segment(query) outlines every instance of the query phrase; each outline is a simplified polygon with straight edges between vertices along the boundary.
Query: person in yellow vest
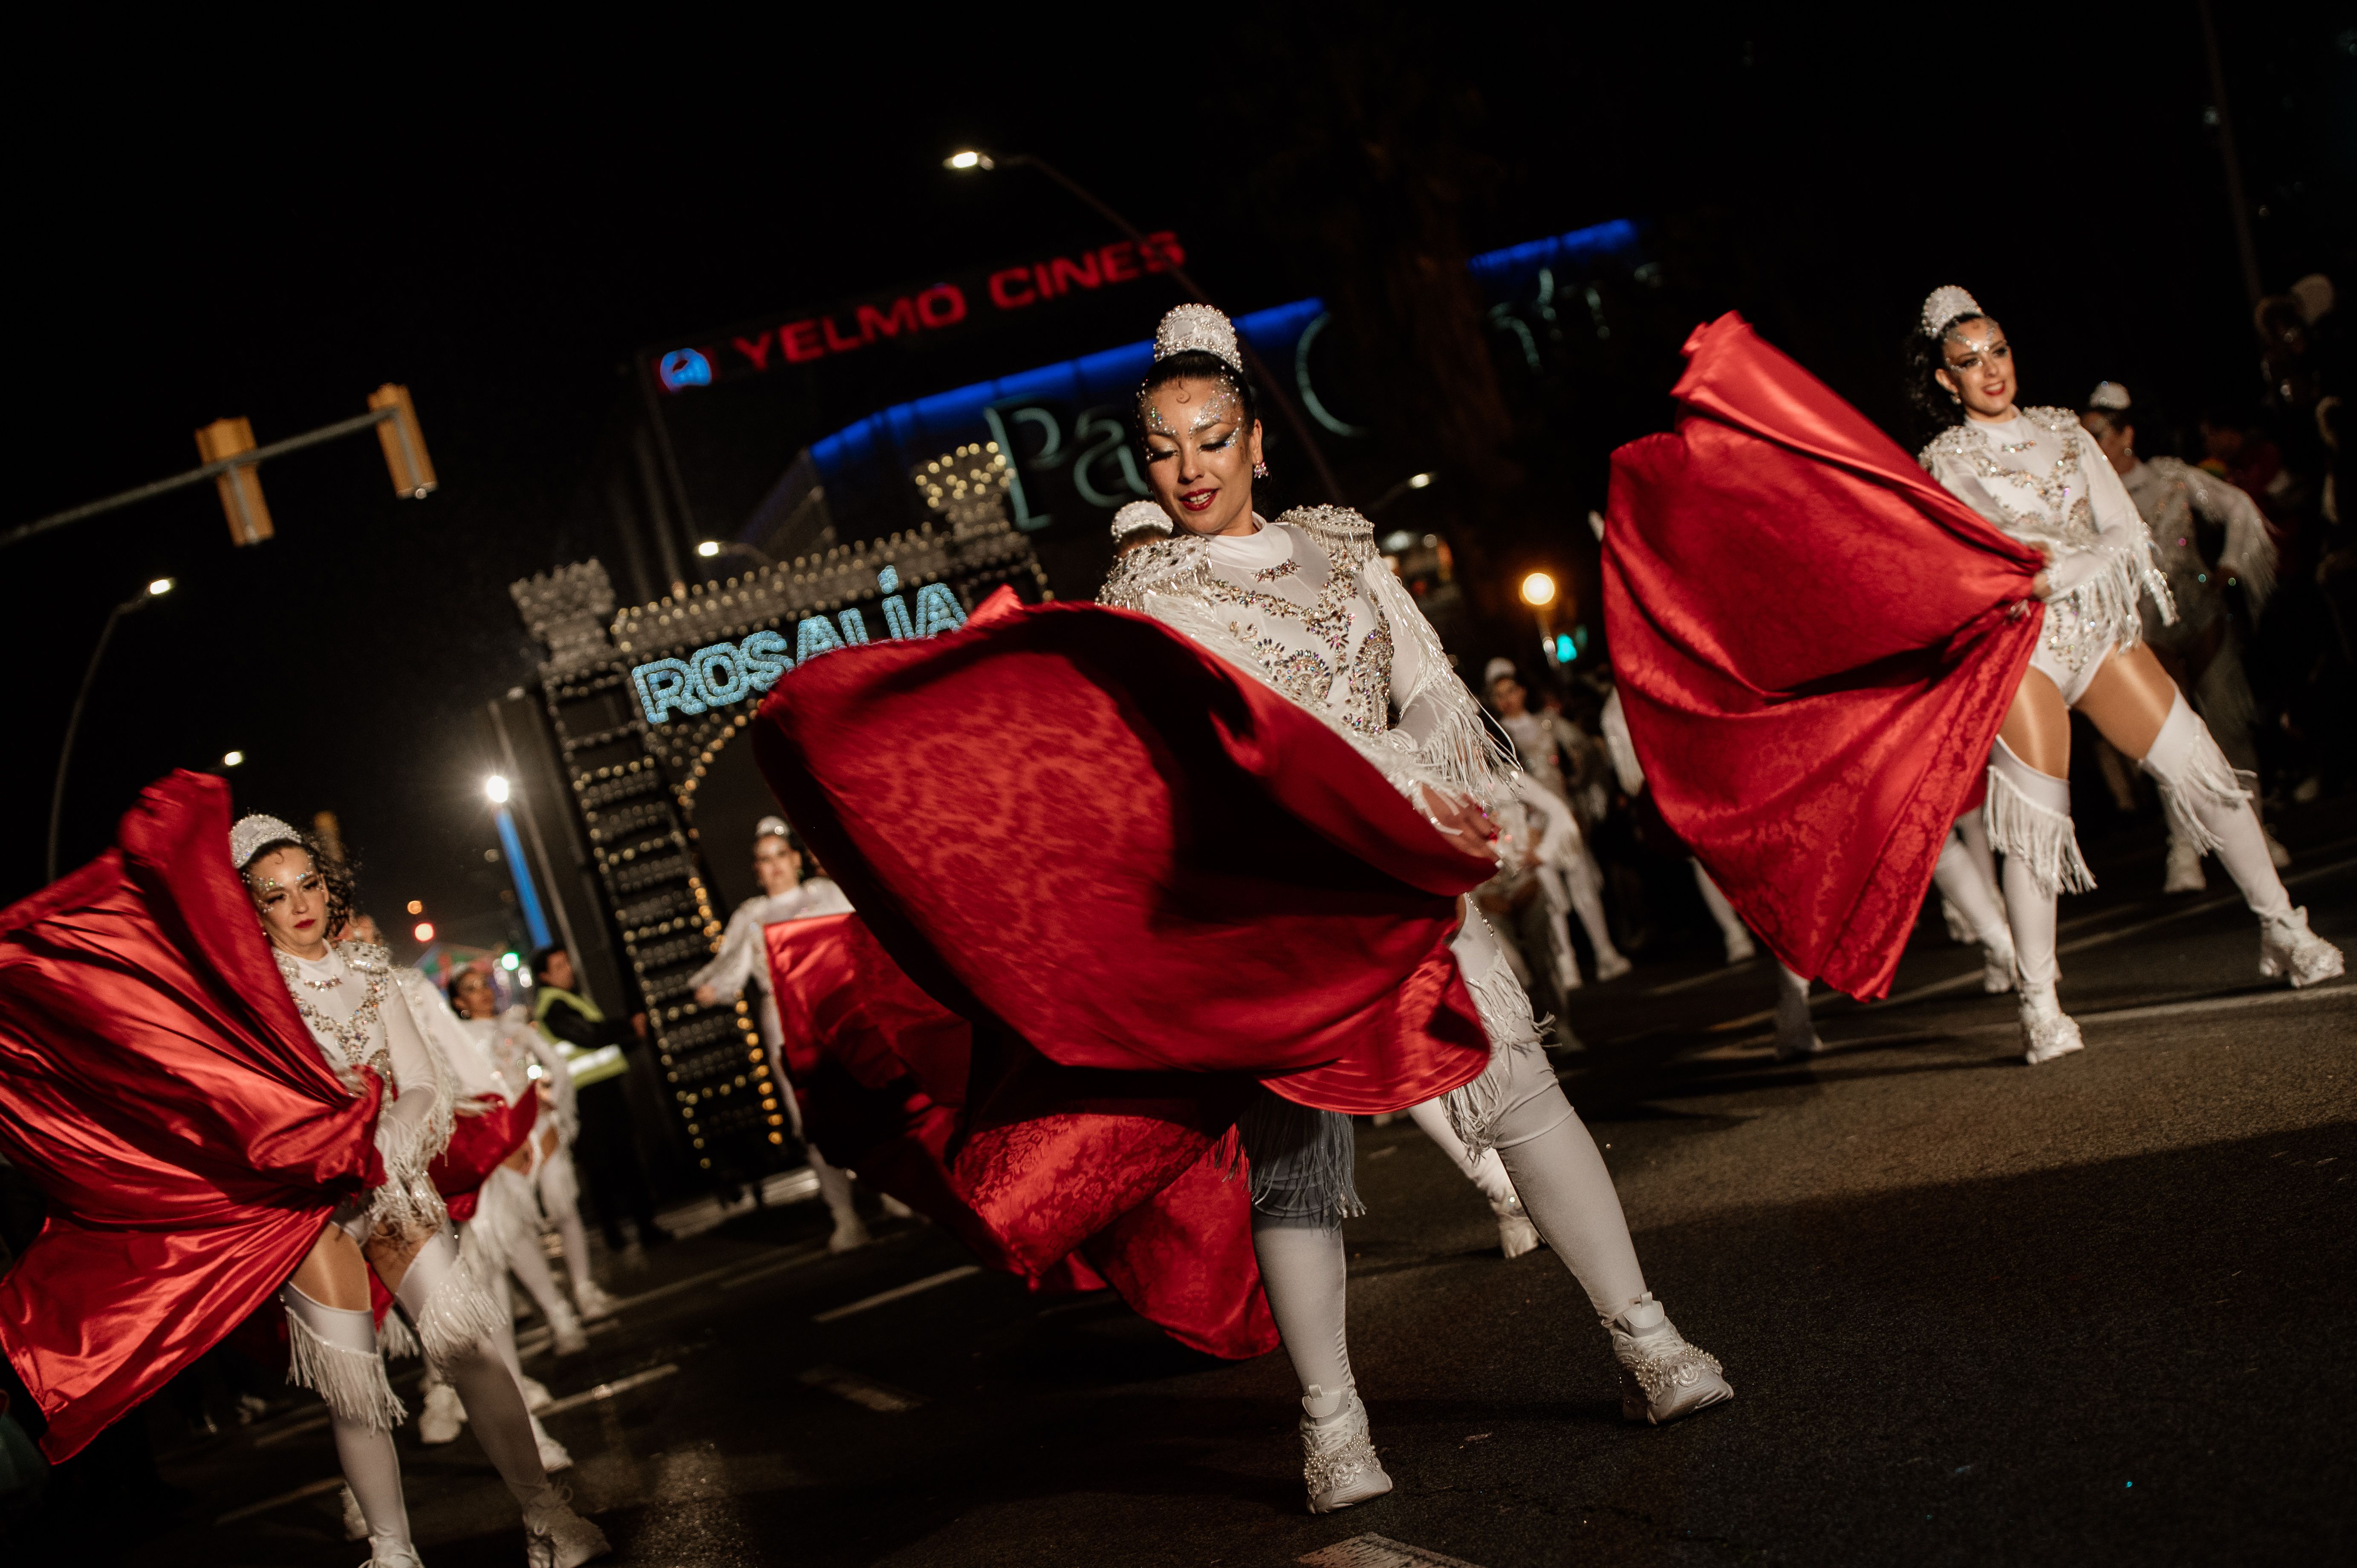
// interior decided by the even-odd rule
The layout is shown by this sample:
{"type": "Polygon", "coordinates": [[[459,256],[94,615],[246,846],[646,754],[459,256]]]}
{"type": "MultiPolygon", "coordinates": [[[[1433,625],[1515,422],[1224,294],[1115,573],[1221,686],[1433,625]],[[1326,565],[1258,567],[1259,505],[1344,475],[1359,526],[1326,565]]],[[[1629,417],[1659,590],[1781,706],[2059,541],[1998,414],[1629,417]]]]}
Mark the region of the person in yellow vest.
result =
{"type": "Polygon", "coordinates": [[[655,1221],[651,1189],[639,1158],[623,1080],[629,1049],[644,1042],[645,1015],[633,1015],[628,1024],[608,1019],[596,1004],[576,991],[577,978],[569,954],[561,945],[539,949],[532,960],[536,986],[533,1018],[545,1037],[589,1056],[573,1062],[579,1126],[574,1154],[608,1247],[619,1253],[629,1244],[620,1221],[626,1213],[632,1220],[639,1244],[651,1249],[673,1239],[655,1221]]]}

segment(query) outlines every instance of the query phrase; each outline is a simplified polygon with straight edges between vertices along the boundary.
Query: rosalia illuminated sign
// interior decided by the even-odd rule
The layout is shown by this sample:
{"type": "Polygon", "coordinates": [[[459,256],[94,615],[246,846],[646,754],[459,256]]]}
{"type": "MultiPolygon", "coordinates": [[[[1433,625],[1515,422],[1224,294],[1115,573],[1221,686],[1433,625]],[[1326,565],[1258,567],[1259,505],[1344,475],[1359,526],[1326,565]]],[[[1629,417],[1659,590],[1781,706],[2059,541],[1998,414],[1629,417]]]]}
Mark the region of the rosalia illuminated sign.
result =
{"type": "MultiPolygon", "coordinates": [[[[850,607],[830,619],[823,615],[805,618],[795,627],[790,657],[788,638],[779,629],[760,628],[737,641],[709,644],[683,659],[658,659],[633,667],[631,679],[642,714],[651,725],[665,724],[673,713],[694,715],[721,708],[769,689],[796,664],[871,639],[863,611],[850,607]]],[[[900,594],[898,569],[888,565],[878,575],[878,589],[886,596],[878,607],[889,639],[924,639],[960,628],[966,617],[946,583],[928,583],[917,588],[913,606],[900,594]]]]}
{"type": "Polygon", "coordinates": [[[1113,287],[1183,265],[1186,255],[1174,232],[1159,231],[1145,235],[1142,242],[1122,241],[1085,252],[957,277],[902,294],[858,301],[830,310],[730,335],[728,341],[673,349],[652,356],[650,364],[659,385],[674,394],[895,342],[909,343],[974,319],[995,319],[1056,300],[1113,287]]]}

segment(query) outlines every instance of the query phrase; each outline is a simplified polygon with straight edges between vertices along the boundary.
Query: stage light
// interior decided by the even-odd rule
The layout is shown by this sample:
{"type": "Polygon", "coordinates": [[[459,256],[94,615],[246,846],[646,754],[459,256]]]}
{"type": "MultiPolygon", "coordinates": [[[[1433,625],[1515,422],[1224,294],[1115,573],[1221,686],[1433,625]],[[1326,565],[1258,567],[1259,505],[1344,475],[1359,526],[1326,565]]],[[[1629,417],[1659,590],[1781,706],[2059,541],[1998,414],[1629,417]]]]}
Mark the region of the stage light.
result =
{"type": "Polygon", "coordinates": [[[147,586],[147,595],[152,597],[159,597],[171,592],[176,585],[175,579],[167,576],[152,580],[147,586]]]}
{"type": "Polygon", "coordinates": [[[987,155],[976,150],[967,149],[958,151],[944,160],[944,166],[952,170],[992,169],[996,166],[994,162],[987,155]]]}
{"type": "Polygon", "coordinates": [[[242,765],[244,759],[244,754],[239,750],[231,750],[224,754],[221,760],[223,766],[232,768],[242,765]]]}
{"type": "Polygon", "coordinates": [[[698,556],[708,559],[716,557],[720,553],[721,548],[717,541],[706,540],[699,542],[697,546],[698,556]]]}
{"type": "Polygon", "coordinates": [[[503,776],[494,774],[486,779],[484,789],[488,798],[493,804],[503,804],[510,799],[510,783],[503,776]]]}
{"type": "Polygon", "coordinates": [[[1535,607],[1544,607],[1554,602],[1556,596],[1556,585],[1554,579],[1544,572],[1533,572],[1523,578],[1520,586],[1520,594],[1524,602],[1535,607]]]}
{"type": "Polygon", "coordinates": [[[406,905],[406,911],[413,916],[422,915],[424,907],[422,901],[413,899],[406,905]]]}
{"type": "Polygon", "coordinates": [[[435,927],[429,922],[421,921],[414,929],[414,936],[415,940],[421,943],[428,943],[433,940],[435,934],[435,927]]]}

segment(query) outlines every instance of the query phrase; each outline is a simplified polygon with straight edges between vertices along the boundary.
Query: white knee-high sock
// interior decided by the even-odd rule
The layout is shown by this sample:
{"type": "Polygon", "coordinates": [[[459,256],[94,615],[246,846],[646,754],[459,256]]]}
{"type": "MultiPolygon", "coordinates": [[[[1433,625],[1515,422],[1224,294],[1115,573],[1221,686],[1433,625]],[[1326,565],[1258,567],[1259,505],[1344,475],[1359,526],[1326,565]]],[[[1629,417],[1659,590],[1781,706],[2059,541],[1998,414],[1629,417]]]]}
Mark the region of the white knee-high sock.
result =
{"type": "Polygon", "coordinates": [[[1691,863],[1697,887],[1722,935],[1723,941],[1731,960],[1752,951],[1754,945],[1749,931],[1726,897],[1696,859],[1691,863]]]}
{"type": "Polygon", "coordinates": [[[1608,1325],[1647,1292],[1614,1185],[1590,1134],[1573,1112],[1553,1073],[1543,1062],[1516,1062],[1519,1076],[1544,1075],[1545,1083],[1499,1119],[1497,1151],[1533,1223],[1588,1295],[1599,1319],[1608,1325]]]}
{"type": "Polygon", "coordinates": [[[412,1544],[398,1458],[390,1427],[402,1414],[384,1373],[371,1311],[327,1307],[289,1284],[280,1293],[289,1318],[296,1364],[289,1377],[301,1377],[322,1392],[330,1411],[330,1426],[342,1472],[367,1523],[371,1542],[408,1550],[412,1544]],[[310,1371],[306,1361],[331,1363],[326,1372],[310,1371]]]}
{"type": "Polygon", "coordinates": [[[1330,1396],[1353,1385],[1346,1342],[1346,1257],[1340,1227],[1288,1224],[1254,1214],[1251,1231],[1264,1285],[1279,1333],[1306,1395],[1313,1387],[1330,1396]]]}
{"type": "Polygon", "coordinates": [[[560,1147],[543,1163],[536,1184],[540,1198],[549,1218],[559,1232],[565,1267],[577,1299],[583,1295],[583,1286],[593,1286],[586,1230],[579,1212],[579,1187],[569,1149],[560,1147]]]}
{"type": "Polygon", "coordinates": [[[458,1393],[478,1442],[520,1502],[528,1509],[547,1495],[548,1483],[517,1378],[496,1352],[496,1321],[485,1322],[462,1342],[452,1342],[449,1326],[473,1323],[473,1309],[462,1300],[480,1289],[460,1265],[457,1249],[443,1233],[431,1238],[416,1253],[394,1294],[447,1380],[458,1393]],[[429,1333],[428,1323],[444,1325],[445,1333],[429,1333]]]}
{"type": "Polygon", "coordinates": [[[1987,834],[1982,813],[1969,811],[1954,826],[1972,862],[1989,888],[1996,889],[1999,886],[1997,867],[1987,834]]]}
{"type": "Polygon", "coordinates": [[[1613,944],[1600,893],[1603,883],[1602,870],[1584,843],[1577,850],[1573,869],[1566,874],[1566,889],[1572,906],[1589,939],[1591,947],[1599,967],[1620,957],[1613,944]]]}
{"type": "MultiPolygon", "coordinates": [[[[573,1311],[557,1288],[541,1244],[537,1206],[527,1182],[520,1174],[503,1169],[493,1173],[492,1179],[507,1189],[500,1195],[515,1211],[504,1228],[508,1245],[499,1262],[522,1283],[545,1320],[553,1326],[573,1321],[573,1311]]],[[[502,1326],[511,1342],[512,1338],[512,1314],[504,1299],[500,1301],[502,1326]]]]}
{"type": "Polygon", "coordinates": [[[2174,695],[2170,713],[2140,765],[2159,783],[2174,834],[2207,853],[2214,853],[2243,892],[2249,908],[2264,921],[2286,919],[2291,913],[2291,903],[2273,865],[2263,832],[2250,798],[2208,729],[2179,693],[2174,695]]]}
{"type": "Polygon", "coordinates": [[[2078,849],[2071,816],[2069,781],[2029,768],[2000,737],[1992,750],[1986,823],[1992,846],[2006,854],[2001,882],[2007,921],[2013,940],[2018,974],[2025,990],[2050,991],[2059,975],[2055,953],[2056,904],[2061,888],[2087,889],[2094,886],[2078,849]]]}
{"type": "Polygon", "coordinates": [[[1952,832],[1943,848],[1934,869],[1934,882],[1941,894],[1957,908],[1984,946],[2002,949],[2009,945],[2009,932],[1994,876],[1986,879],[1971,851],[1958,836],[1952,832]]]}

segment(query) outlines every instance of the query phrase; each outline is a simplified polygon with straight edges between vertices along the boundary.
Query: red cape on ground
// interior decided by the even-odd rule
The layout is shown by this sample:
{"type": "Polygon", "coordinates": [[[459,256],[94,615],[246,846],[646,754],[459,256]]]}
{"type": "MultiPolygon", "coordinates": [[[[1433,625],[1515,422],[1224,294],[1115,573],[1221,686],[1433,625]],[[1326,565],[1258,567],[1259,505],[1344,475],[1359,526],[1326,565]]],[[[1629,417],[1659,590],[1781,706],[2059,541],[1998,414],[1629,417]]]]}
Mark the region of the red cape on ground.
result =
{"type": "Polygon", "coordinates": [[[1981,786],[1988,752],[2037,641],[2044,607],[2029,592],[2043,557],[1999,532],[1932,480],[1880,431],[1730,312],[1690,337],[1676,433],[1649,436],[1615,452],[1603,566],[1607,629],[1631,738],[1663,819],[1693,850],[1741,915],[1793,969],[1863,999],[1886,994],[1949,826],[1981,786]]]}
{"type": "Polygon", "coordinates": [[[1489,1045],[1448,944],[1458,924],[1456,899],[1495,868],[1456,849],[1347,744],[1309,714],[1148,618],[1094,606],[1058,604],[1006,610],[936,639],[873,644],[816,658],[780,679],[752,727],[756,756],[773,791],[902,972],[946,1008],[1068,1068],[1243,1075],[1299,1103],[1351,1113],[1398,1111],[1469,1081],[1488,1064],[1489,1045]]]}
{"type": "Polygon", "coordinates": [[[287,993],[245,889],[228,860],[229,789],[221,779],[180,771],[147,789],[122,822],[116,849],[0,915],[0,1144],[49,1200],[44,1231],[0,1283],[0,1343],[48,1421],[41,1445],[52,1460],[66,1459],[234,1329],[293,1273],[338,1202],[384,1179],[372,1138],[382,1086],[356,1099],[332,1076],[287,993]]]}
{"type": "Polygon", "coordinates": [[[765,932],[788,1063],[810,1137],[829,1159],[954,1231],[987,1262],[1051,1290],[1116,1289],[1135,1310],[1185,1345],[1229,1359],[1265,1354],[1278,1343],[1251,1246],[1246,1184],[1223,1176],[1223,1133],[1239,1095],[1203,1096],[1201,1080],[1166,1085],[1172,1076],[1065,1069],[1018,1047],[975,1050],[974,1027],[930,999],[904,976],[854,914],[772,924],[765,932]]]}

